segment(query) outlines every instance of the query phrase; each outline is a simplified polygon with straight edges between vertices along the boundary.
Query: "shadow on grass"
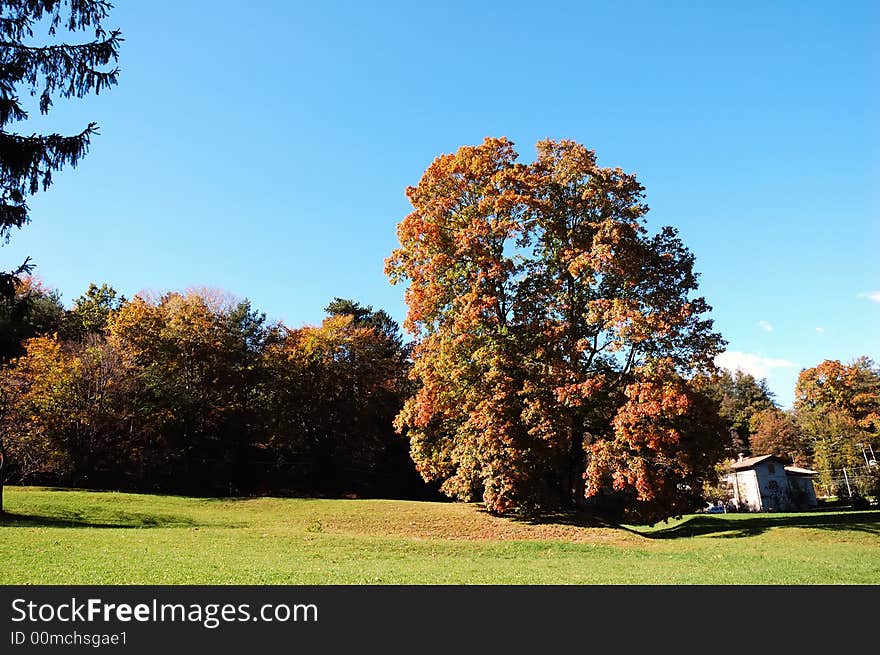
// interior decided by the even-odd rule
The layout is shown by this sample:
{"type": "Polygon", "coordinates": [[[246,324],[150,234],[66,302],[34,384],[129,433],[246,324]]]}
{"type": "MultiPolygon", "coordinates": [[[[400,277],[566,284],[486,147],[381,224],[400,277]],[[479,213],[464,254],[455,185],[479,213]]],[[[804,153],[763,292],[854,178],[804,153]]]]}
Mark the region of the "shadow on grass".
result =
{"type": "MultiPolygon", "coordinates": [[[[776,527],[789,527],[819,529],[833,531],[858,531],[880,536],[880,511],[849,511],[805,514],[788,513],[783,515],[763,514],[702,515],[692,516],[677,524],[666,528],[642,529],[609,521],[589,512],[563,512],[533,516],[523,515],[508,516],[510,520],[531,525],[565,525],[586,528],[606,528],[619,529],[649,539],[673,539],[700,536],[711,536],[721,538],[732,538],[756,536],[776,527]]],[[[490,513],[481,508],[481,513],[490,513]]]]}
{"type": "MultiPolygon", "coordinates": [[[[563,525],[584,528],[608,528],[619,529],[624,527],[619,524],[606,520],[600,516],[592,513],[581,511],[562,511],[539,514],[517,514],[503,515],[507,519],[519,523],[538,526],[543,525],[563,525]]],[[[495,515],[484,508],[482,504],[478,504],[478,511],[482,514],[489,516],[495,515]]]]}
{"type": "Polygon", "coordinates": [[[605,519],[599,516],[585,512],[562,512],[540,517],[525,517],[521,520],[533,524],[543,524],[550,523],[585,528],[621,528],[619,524],[605,519]]]}
{"type": "Polygon", "coordinates": [[[77,513],[68,513],[48,516],[23,514],[4,512],[0,517],[0,529],[5,528],[25,527],[48,528],[96,528],[127,529],[171,527],[189,527],[197,525],[194,521],[177,516],[167,516],[151,514],[117,513],[109,515],[103,511],[100,516],[93,518],[77,513]]]}
{"type": "Polygon", "coordinates": [[[699,536],[713,536],[723,538],[735,538],[759,535],[772,528],[785,527],[808,528],[835,531],[857,531],[880,535],[880,511],[849,511],[840,513],[818,514],[789,514],[778,516],[767,514],[746,515],[742,514],[730,515],[734,518],[716,515],[696,516],[687,519],[677,525],[648,532],[627,529],[647,538],[656,539],[672,539],[699,536]]]}

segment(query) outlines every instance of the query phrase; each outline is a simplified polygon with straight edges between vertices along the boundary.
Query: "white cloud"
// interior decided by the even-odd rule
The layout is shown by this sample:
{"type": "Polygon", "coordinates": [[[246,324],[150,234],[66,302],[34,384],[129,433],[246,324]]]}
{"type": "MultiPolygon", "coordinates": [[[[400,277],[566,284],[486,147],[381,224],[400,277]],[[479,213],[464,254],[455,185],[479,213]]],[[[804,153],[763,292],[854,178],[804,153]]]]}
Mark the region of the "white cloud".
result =
{"type": "Polygon", "coordinates": [[[880,303],[880,291],[875,291],[871,292],[864,292],[859,294],[860,297],[866,298],[874,302],[880,303]]]}
{"type": "Polygon", "coordinates": [[[767,332],[769,332],[773,331],[773,326],[768,321],[764,320],[760,320],[757,324],[761,329],[767,332]]]}
{"type": "Polygon", "coordinates": [[[727,351],[716,356],[714,360],[716,366],[734,372],[738,370],[748,373],[759,379],[768,377],[772,369],[797,367],[796,363],[783,359],[763,357],[759,355],[734,351],[727,351]]]}
{"type": "Polygon", "coordinates": [[[821,334],[825,332],[825,329],[822,327],[816,327],[815,330],[816,332],[821,334]]]}

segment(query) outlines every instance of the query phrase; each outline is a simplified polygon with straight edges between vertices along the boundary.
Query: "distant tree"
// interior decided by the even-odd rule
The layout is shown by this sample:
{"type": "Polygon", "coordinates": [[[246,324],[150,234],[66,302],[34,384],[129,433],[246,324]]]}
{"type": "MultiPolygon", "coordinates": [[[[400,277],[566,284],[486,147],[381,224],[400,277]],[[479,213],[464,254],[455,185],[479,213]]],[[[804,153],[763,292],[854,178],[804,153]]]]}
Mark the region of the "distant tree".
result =
{"type": "Polygon", "coordinates": [[[376,433],[380,435],[381,447],[375,456],[371,471],[374,491],[389,495],[405,496],[412,493],[421,494],[426,490],[418,476],[409,453],[409,442],[405,435],[399,435],[393,428],[394,419],[400,411],[406,398],[414,392],[414,384],[409,380],[411,347],[404,340],[399,324],[384,310],[377,310],[354,301],[336,297],[325,309],[329,316],[352,316],[353,326],[372,329],[374,336],[364,341],[366,347],[362,354],[364,362],[374,362],[380,373],[378,378],[371,373],[369,364],[364,367],[361,375],[368,374],[373,381],[373,392],[359,399],[360,412],[368,415],[376,433]]]}
{"type": "MultiPolygon", "coordinates": [[[[24,354],[23,344],[27,339],[40,334],[50,334],[61,329],[63,325],[64,309],[60,301],[60,293],[44,286],[37,279],[21,273],[31,270],[29,266],[25,265],[5,276],[0,271],[0,367],[12,358],[24,354]]],[[[9,439],[5,439],[0,427],[0,512],[2,512],[2,498],[3,484],[12,464],[13,449],[7,446],[9,439]]],[[[6,416],[10,406],[10,398],[0,379],[0,422],[6,416]]]]}
{"type": "Polygon", "coordinates": [[[834,408],[798,410],[795,415],[798,429],[807,443],[812,455],[812,466],[819,471],[819,481],[824,485],[829,486],[841,469],[847,467],[852,468],[864,465],[860,446],[861,442],[861,434],[851,417],[844,412],[834,408]]]}
{"type": "Polygon", "coordinates": [[[847,364],[834,360],[826,360],[817,366],[803,370],[799,376],[795,391],[795,417],[801,433],[810,441],[814,454],[814,466],[820,470],[822,483],[830,486],[834,469],[855,468],[865,465],[864,451],[869,445],[876,451],[880,451],[880,371],[869,357],[860,357],[847,364]]]}
{"type": "Polygon", "coordinates": [[[845,413],[868,435],[875,438],[880,432],[880,370],[870,358],[864,356],[855,359],[848,365],[836,360],[827,360],[815,367],[803,370],[798,379],[795,392],[795,407],[800,410],[820,410],[834,409],[845,413]]]}
{"type": "MultiPolygon", "coordinates": [[[[104,0],[0,0],[0,239],[9,240],[12,230],[20,228],[30,220],[27,197],[50,187],[55,172],[67,165],[75,166],[87,152],[92,136],[97,133],[97,124],[91,123],[78,134],[67,136],[56,134],[26,136],[9,131],[9,124],[26,120],[30,114],[21,99],[22,93],[38,98],[37,104],[40,112],[47,115],[56,97],[81,98],[92,92],[99,93],[117,83],[118,69],[107,67],[117,60],[121,37],[118,29],[107,33],[102,25],[112,6],[104,0]],[[49,37],[54,37],[60,28],[72,33],[92,31],[95,39],[79,44],[52,43],[43,46],[30,44],[35,26],[48,26],[49,37]]],[[[9,270],[0,271],[0,298],[8,303],[15,299],[17,278],[33,269],[28,259],[9,270]]]]}
{"type": "Polygon", "coordinates": [[[22,345],[25,340],[38,335],[45,335],[64,331],[65,321],[65,311],[58,291],[45,285],[37,278],[27,275],[19,277],[14,285],[14,296],[6,301],[0,299],[0,362],[24,353],[22,345]]]}
{"type": "Polygon", "coordinates": [[[111,311],[117,310],[125,301],[124,296],[119,296],[114,288],[104,283],[99,287],[92,282],[85,293],[75,300],[65,322],[65,332],[71,336],[82,338],[90,334],[102,334],[106,328],[111,311]]]}
{"type": "Polygon", "coordinates": [[[137,295],[111,314],[107,329],[110,342],[136,379],[131,400],[133,427],[131,431],[141,437],[147,462],[158,484],[174,484],[202,490],[217,490],[216,484],[225,489],[238,482],[234,479],[245,459],[257,409],[253,403],[264,334],[264,316],[253,311],[247,301],[226,305],[224,300],[197,292],[164,294],[157,302],[137,295]]]}
{"type": "Polygon", "coordinates": [[[353,301],[337,299],[327,307],[328,316],[320,326],[308,326],[297,329],[278,328],[268,339],[264,357],[266,387],[264,394],[269,403],[266,414],[271,423],[274,446],[285,461],[298,463],[311,479],[292,482],[328,493],[385,489],[394,494],[410,483],[414,470],[399,436],[394,433],[392,422],[402,406],[408,387],[407,373],[408,367],[397,324],[383,311],[376,312],[353,301]],[[379,480],[380,474],[386,474],[391,479],[379,480]]]}
{"type": "Polygon", "coordinates": [[[752,418],[761,411],[775,409],[774,395],[770,390],[765,379],[758,380],[752,375],[739,370],[734,373],[721,369],[701,381],[700,387],[719,404],[719,413],[726,422],[731,438],[728,448],[728,455],[733,456],[739,453],[749,453],[753,451],[751,440],[753,432],[752,418]]]}
{"type": "Polygon", "coordinates": [[[351,316],[356,326],[376,329],[379,335],[387,339],[390,345],[398,349],[402,348],[402,336],[399,324],[395,321],[383,310],[374,311],[372,306],[365,306],[355,301],[336,297],[325,309],[328,316],[351,316]]]}
{"type": "Polygon", "coordinates": [[[774,408],[759,411],[752,416],[751,423],[751,450],[753,455],[763,455],[770,454],[775,455],[801,466],[808,466],[812,464],[811,449],[807,440],[803,438],[791,415],[786,412],[774,408]]]}
{"type": "Polygon", "coordinates": [[[30,338],[25,343],[25,353],[8,368],[1,384],[5,396],[11,400],[0,424],[7,436],[7,445],[12,455],[12,472],[19,479],[55,484],[91,485],[115,478],[120,470],[126,470],[131,453],[123,441],[124,434],[119,428],[119,413],[127,398],[124,373],[115,354],[102,340],[94,339],[89,343],[63,342],[55,335],[30,338]]]}
{"type": "Polygon", "coordinates": [[[14,361],[14,365],[6,370],[2,379],[4,397],[11,400],[5,408],[2,427],[8,449],[14,461],[17,475],[24,478],[39,476],[56,481],[66,467],[65,432],[77,421],[72,416],[68,393],[72,385],[73,367],[56,335],[32,338],[25,342],[26,354],[14,361]]]}

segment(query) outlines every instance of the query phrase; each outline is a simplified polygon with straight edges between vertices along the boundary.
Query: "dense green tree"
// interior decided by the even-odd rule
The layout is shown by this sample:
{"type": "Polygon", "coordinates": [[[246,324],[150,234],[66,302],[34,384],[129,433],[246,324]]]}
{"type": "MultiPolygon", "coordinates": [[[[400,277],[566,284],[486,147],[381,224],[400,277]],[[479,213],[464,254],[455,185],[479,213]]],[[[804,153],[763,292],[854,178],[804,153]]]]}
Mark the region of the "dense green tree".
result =
{"type": "Polygon", "coordinates": [[[64,332],[66,323],[65,312],[61,299],[61,295],[57,290],[47,287],[36,278],[29,276],[22,276],[15,282],[13,298],[4,300],[0,298],[0,362],[23,353],[22,345],[25,340],[40,335],[45,335],[57,332],[64,332]]]}
{"type": "Polygon", "coordinates": [[[700,381],[701,388],[718,403],[720,414],[725,421],[731,437],[728,447],[728,455],[735,456],[740,453],[762,454],[753,449],[751,442],[754,429],[752,421],[753,417],[762,411],[775,409],[774,395],[770,390],[765,379],[758,380],[752,375],[739,370],[734,373],[721,369],[700,381]]]}
{"type": "Polygon", "coordinates": [[[82,338],[88,335],[98,335],[103,334],[108,322],[111,312],[117,310],[125,301],[124,296],[120,296],[113,287],[103,283],[100,287],[91,282],[86,292],[75,300],[72,308],[65,319],[65,333],[70,336],[82,338]]]}

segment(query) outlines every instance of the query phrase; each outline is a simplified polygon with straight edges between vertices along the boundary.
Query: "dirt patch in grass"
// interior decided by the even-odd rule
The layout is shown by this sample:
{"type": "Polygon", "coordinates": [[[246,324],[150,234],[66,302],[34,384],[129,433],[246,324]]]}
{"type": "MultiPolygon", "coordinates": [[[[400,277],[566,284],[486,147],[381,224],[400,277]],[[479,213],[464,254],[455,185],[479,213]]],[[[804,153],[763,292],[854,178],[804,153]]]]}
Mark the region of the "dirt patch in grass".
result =
{"type": "Polygon", "coordinates": [[[408,537],[418,539],[440,539],[462,541],[487,541],[510,540],[537,541],[561,541],[570,543],[637,544],[644,546],[648,539],[621,528],[596,524],[588,518],[575,515],[561,515],[537,519],[496,517],[474,504],[418,503],[400,503],[395,505],[394,501],[351,501],[350,511],[323,515],[321,531],[342,534],[408,537]]]}

